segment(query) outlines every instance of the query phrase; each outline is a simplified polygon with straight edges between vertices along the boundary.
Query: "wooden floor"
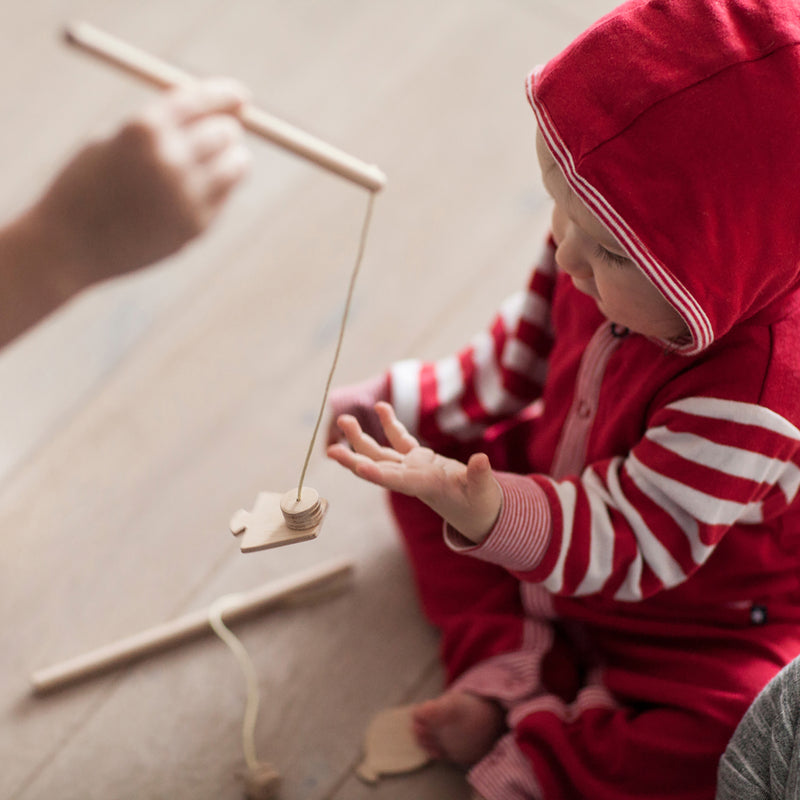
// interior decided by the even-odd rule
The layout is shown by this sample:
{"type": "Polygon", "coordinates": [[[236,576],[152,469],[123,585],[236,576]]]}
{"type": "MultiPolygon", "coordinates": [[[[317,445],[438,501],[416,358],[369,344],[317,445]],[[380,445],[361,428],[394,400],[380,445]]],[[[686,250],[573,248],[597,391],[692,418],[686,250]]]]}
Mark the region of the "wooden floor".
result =
{"type": "MultiPolygon", "coordinates": [[[[244,556],[226,527],[233,510],[251,505],[258,490],[284,491],[296,485],[329,367],[365,205],[365,192],[255,140],[253,173],[211,233],[165,266],[90,292],[0,356],[0,798],[224,800],[241,796],[243,679],[229,651],[212,636],[61,692],[37,698],[29,690],[30,672],[205,605],[221,594],[243,590],[343,556],[355,561],[351,588],[320,602],[287,607],[236,626],[257,667],[263,703],[257,726],[258,754],[281,770],[284,800],[465,799],[467,788],[459,771],[440,765],[368,788],[354,776],[366,723],[381,708],[434,695],[441,686],[436,637],[418,611],[410,577],[380,494],[315,453],[307,478],[332,504],[322,534],[315,542],[244,556]]],[[[2,124],[0,211],[6,218],[32,197],[63,158],[86,136],[106,128],[149,97],[148,91],[60,46],[58,29],[67,19],[84,18],[200,73],[230,73],[250,86],[260,105],[384,169],[390,181],[380,196],[335,383],[368,377],[399,357],[444,355],[486,324],[496,304],[523,282],[549,216],[533,153],[534,121],[523,92],[524,76],[612,5],[606,0],[283,0],[34,0],[5,4],[0,16],[2,124]]]]}

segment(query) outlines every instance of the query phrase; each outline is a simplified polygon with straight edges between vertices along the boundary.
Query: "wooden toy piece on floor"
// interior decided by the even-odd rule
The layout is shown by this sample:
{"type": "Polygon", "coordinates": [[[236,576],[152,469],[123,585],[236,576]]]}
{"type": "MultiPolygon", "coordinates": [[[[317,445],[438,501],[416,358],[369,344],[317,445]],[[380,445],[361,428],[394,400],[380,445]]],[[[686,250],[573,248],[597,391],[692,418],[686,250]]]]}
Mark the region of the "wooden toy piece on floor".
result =
{"type": "Polygon", "coordinates": [[[364,759],[355,772],[360,778],[369,783],[376,783],[382,775],[392,775],[414,771],[426,765],[432,759],[417,742],[413,734],[412,725],[413,706],[402,706],[383,710],[376,715],[367,728],[364,741],[364,759]]]}
{"type": "Polygon", "coordinates": [[[321,528],[323,519],[329,503],[312,488],[304,487],[298,501],[296,488],[283,494],[263,491],[258,495],[252,512],[241,509],[234,513],[230,522],[230,529],[234,535],[243,534],[240,549],[245,553],[315,539],[321,528]]]}

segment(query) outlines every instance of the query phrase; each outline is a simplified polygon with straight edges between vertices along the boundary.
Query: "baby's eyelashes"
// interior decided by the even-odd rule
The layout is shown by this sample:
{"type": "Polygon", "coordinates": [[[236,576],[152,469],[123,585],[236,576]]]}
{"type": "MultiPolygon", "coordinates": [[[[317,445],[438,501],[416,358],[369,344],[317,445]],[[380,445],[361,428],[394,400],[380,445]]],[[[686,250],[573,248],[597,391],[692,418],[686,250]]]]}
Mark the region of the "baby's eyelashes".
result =
{"type": "Polygon", "coordinates": [[[614,266],[622,267],[631,263],[631,259],[626,256],[608,249],[601,244],[597,243],[595,250],[597,256],[605,262],[614,266]]]}

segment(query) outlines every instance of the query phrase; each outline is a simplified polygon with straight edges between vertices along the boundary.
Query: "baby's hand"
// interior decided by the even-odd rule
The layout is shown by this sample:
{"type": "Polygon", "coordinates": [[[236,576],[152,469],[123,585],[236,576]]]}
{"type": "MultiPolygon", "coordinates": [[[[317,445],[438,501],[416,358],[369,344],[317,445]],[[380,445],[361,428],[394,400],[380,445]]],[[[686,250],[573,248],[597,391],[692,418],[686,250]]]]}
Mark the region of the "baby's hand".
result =
{"type": "Polygon", "coordinates": [[[328,455],[360,477],[390,490],[418,497],[463,535],[475,543],[481,542],[488,534],[496,521],[502,507],[502,491],[492,472],[488,457],[484,454],[474,454],[467,464],[436,454],[428,448],[422,447],[397,418],[389,403],[381,402],[374,406],[390,446],[382,446],[364,432],[354,417],[346,415],[339,418],[339,425],[352,449],[340,443],[328,447],[328,455]]]}
{"type": "Polygon", "coordinates": [[[244,91],[232,82],[219,79],[204,81],[166,93],[125,124],[112,137],[88,145],[69,162],[31,212],[43,237],[56,237],[67,264],[78,288],[151,264],[172,254],[209,226],[233,188],[248,171],[250,156],[242,141],[242,127],[234,115],[245,100],[244,91]]]}

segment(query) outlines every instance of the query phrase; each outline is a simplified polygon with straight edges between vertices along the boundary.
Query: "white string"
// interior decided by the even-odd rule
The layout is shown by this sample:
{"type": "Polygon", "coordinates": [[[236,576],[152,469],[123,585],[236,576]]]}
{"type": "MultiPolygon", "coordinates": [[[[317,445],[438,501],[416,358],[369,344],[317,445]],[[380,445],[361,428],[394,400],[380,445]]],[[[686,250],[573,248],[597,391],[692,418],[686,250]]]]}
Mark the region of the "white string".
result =
{"type": "Polygon", "coordinates": [[[354,267],[351,276],[343,313],[335,352],[324,391],[320,409],[305,459],[297,489],[297,500],[301,501],[301,494],[306,473],[314,447],[316,439],[326,408],[327,400],[333,377],[339,357],[357,277],[362,263],[374,202],[375,192],[371,191],[369,195],[369,200],[360,236],[359,245],[354,267]]]}
{"type": "Polygon", "coordinates": [[[259,765],[255,745],[255,728],[260,698],[256,671],[247,651],[242,643],[222,621],[222,615],[230,607],[236,604],[243,595],[231,594],[220,597],[209,607],[208,614],[209,624],[218,637],[228,646],[238,662],[245,677],[247,695],[242,733],[242,742],[245,759],[249,770],[255,770],[259,765]]]}
{"type": "MultiPolygon", "coordinates": [[[[256,752],[255,741],[255,728],[260,700],[257,675],[254,665],[245,647],[232,631],[223,623],[222,616],[228,608],[237,604],[243,595],[237,594],[229,594],[219,598],[208,608],[208,620],[213,631],[229,648],[239,664],[246,681],[246,699],[244,719],[242,729],[242,744],[246,763],[251,772],[255,771],[260,765],[256,752]]],[[[333,359],[323,394],[321,406],[305,459],[298,486],[297,499],[300,500],[304,480],[316,439],[325,411],[329,392],[341,349],[357,277],[362,263],[372,214],[375,192],[370,192],[369,199],[361,231],[356,259],[350,279],[337,342],[333,359]]]]}

